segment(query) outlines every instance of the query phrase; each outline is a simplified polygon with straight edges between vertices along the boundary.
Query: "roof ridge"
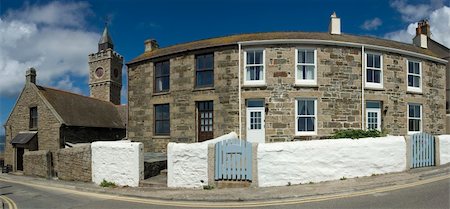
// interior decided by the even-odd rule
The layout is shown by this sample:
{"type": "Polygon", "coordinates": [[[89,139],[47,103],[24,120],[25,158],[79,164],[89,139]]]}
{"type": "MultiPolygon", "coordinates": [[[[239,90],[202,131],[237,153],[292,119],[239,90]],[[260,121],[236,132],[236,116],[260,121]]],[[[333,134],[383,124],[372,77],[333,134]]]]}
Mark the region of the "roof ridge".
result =
{"type": "Polygon", "coordinates": [[[54,90],[62,93],[72,94],[73,95],[82,97],[98,101],[110,104],[111,105],[115,106],[116,105],[111,102],[105,101],[100,99],[88,96],[83,95],[68,91],[55,88],[46,86],[36,85],[38,87],[54,90]]]}

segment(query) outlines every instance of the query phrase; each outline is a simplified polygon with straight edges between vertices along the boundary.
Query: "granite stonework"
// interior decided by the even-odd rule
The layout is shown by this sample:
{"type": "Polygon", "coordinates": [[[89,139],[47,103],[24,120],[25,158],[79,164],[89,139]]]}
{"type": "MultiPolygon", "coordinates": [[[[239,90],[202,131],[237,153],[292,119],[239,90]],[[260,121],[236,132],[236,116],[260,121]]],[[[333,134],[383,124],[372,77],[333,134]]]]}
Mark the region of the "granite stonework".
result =
{"type": "MultiPolygon", "coordinates": [[[[317,49],[317,86],[300,86],[295,84],[295,49],[305,45],[278,44],[276,45],[261,45],[257,48],[265,48],[265,86],[247,86],[242,83],[242,138],[246,139],[246,99],[264,99],[266,104],[265,127],[266,134],[265,142],[273,142],[329,138],[335,131],[343,129],[362,129],[362,72],[362,59],[361,48],[338,46],[310,45],[305,47],[317,49]],[[295,102],[297,98],[317,98],[317,134],[309,136],[295,136],[295,102]]],[[[145,151],[166,152],[167,142],[197,142],[195,101],[214,101],[214,137],[233,131],[239,133],[238,103],[238,46],[230,48],[214,48],[214,55],[214,88],[202,89],[195,89],[195,55],[213,51],[185,52],[135,63],[128,65],[129,85],[129,105],[128,136],[131,140],[144,142],[145,151]],[[170,59],[170,92],[153,94],[153,62],[170,59]],[[153,108],[154,104],[170,104],[171,136],[154,136],[153,108]]],[[[435,134],[443,134],[445,130],[445,65],[423,59],[413,58],[422,62],[423,88],[422,93],[407,92],[407,59],[412,58],[403,55],[379,51],[383,56],[383,72],[384,88],[376,90],[365,88],[364,101],[375,100],[382,102],[382,129],[390,135],[407,135],[407,103],[419,103],[423,105],[423,131],[435,134]]],[[[247,48],[243,47],[241,58],[241,77],[244,78],[244,52],[247,48]]]]}
{"type": "Polygon", "coordinates": [[[87,145],[82,145],[70,148],[61,149],[55,152],[55,159],[57,162],[55,168],[55,172],[58,178],[62,180],[91,182],[92,178],[92,173],[91,148],[90,144],[85,144],[87,145]]]}
{"type": "Polygon", "coordinates": [[[25,153],[24,156],[23,162],[24,166],[24,170],[23,171],[24,175],[41,177],[46,178],[50,178],[52,175],[52,168],[51,164],[52,162],[52,158],[51,153],[47,150],[40,150],[38,151],[30,151],[25,153]]]}
{"type": "MultiPolygon", "coordinates": [[[[10,142],[19,132],[32,130],[37,131],[38,149],[41,150],[47,150],[51,152],[58,150],[62,145],[60,139],[60,123],[48,107],[41,98],[34,84],[27,84],[23,90],[17,101],[17,103],[13,109],[10,116],[5,125],[6,142],[5,145],[5,165],[12,165],[14,171],[15,169],[16,155],[15,150],[10,142]],[[38,129],[29,129],[29,112],[31,107],[37,107],[38,113],[38,129]]],[[[25,153],[30,150],[25,149],[25,153]]]]}

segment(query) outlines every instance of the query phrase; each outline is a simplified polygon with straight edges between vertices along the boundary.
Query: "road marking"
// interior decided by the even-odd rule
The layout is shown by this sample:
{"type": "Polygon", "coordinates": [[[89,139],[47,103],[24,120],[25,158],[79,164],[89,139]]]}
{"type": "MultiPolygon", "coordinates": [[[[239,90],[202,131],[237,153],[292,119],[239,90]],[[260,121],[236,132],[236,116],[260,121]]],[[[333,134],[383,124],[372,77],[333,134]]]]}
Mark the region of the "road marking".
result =
{"type": "Polygon", "coordinates": [[[176,201],[152,199],[146,199],[138,197],[131,197],[108,194],[102,194],[91,192],[84,192],[71,189],[41,185],[30,183],[21,182],[0,178],[1,181],[20,184],[28,186],[70,193],[85,196],[94,197],[102,199],[109,199],[144,204],[158,205],[163,206],[185,207],[204,208],[217,208],[221,207],[232,208],[257,207],[287,205],[298,204],[322,201],[345,198],[354,197],[396,190],[422,185],[439,181],[449,179],[450,175],[446,175],[444,176],[436,177],[411,183],[401,185],[397,185],[363,191],[340,194],[328,195],[323,195],[316,197],[312,197],[289,199],[262,201],[224,202],[210,202],[180,201],[176,201]]]}
{"type": "Polygon", "coordinates": [[[8,209],[16,209],[18,208],[14,201],[8,197],[4,195],[2,195],[1,194],[0,199],[3,199],[8,205],[8,209]]]}

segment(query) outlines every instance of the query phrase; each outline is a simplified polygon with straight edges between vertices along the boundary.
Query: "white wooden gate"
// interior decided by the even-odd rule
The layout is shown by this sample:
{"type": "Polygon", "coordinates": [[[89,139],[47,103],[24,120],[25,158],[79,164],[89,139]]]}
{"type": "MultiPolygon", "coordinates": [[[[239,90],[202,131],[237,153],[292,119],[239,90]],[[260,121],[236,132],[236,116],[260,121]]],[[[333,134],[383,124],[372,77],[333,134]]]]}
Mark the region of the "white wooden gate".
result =
{"type": "Polygon", "coordinates": [[[252,144],[244,140],[234,139],[230,139],[219,142],[215,144],[215,180],[221,180],[252,181],[252,144]]]}

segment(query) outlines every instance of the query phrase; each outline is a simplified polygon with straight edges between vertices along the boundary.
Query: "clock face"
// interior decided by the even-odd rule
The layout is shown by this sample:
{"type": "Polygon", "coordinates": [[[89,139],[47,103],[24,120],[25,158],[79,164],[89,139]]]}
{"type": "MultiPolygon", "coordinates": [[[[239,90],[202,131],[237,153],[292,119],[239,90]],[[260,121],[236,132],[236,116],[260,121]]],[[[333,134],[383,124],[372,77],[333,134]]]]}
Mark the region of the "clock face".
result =
{"type": "Polygon", "coordinates": [[[103,68],[99,67],[101,68],[97,68],[95,72],[95,73],[98,78],[102,77],[104,73],[103,68]]]}
{"type": "Polygon", "coordinates": [[[119,75],[119,73],[118,69],[114,69],[114,76],[116,79],[119,75]]]}

